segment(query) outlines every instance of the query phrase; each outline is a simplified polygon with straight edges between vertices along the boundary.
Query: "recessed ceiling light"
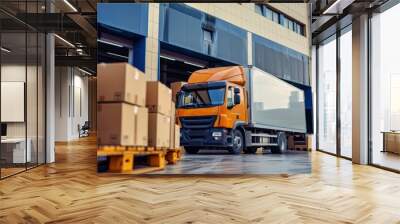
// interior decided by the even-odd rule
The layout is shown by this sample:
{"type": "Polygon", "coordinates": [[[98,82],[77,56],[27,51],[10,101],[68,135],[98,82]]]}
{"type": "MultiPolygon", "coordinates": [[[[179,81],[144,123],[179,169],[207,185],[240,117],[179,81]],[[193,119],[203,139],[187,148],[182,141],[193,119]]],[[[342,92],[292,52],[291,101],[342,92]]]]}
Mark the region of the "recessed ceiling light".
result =
{"type": "Polygon", "coordinates": [[[56,37],[71,47],[75,48],[75,45],[74,45],[70,42],[60,36],[56,34],[54,34],[55,36],[56,37]]]}
{"type": "Polygon", "coordinates": [[[97,39],[98,42],[110,45],[120,47],[122,48],[123,46],[122,45],[111,42],[105,40],[97,39]]]}
{"type": "Polygon", "coordinates": [[[160,58],[166,59],[172,61],[176,61],[176,59],[166,56],[162,55],[160,55],[160,58]]]}
{"type": "Polygon", "coordinates": [[[118,57],[126,59],[130,59],[128,58],[130,57],[122,55],[110,52],[107,52],[107,54],[118,57]]]}
{"type": "Polygon", "coordinates": [[[84,73],[90,76],[93,75],[93,74],[89,72],[78,67],[78,71],[79,70],[84,73]]]}
{"type": "Polygon", "coordinates": [[[1,49],[0,47],[1,51],[3,51],[7,53],[10,53],[12,51],[4,47],[1,47],[1,49]]]}
{"type": "Polygon", "coordinates": [[[68,5],[74,12],[78,12],[78,11],[68,0],[64,0],[64,3],[68,5]]]}

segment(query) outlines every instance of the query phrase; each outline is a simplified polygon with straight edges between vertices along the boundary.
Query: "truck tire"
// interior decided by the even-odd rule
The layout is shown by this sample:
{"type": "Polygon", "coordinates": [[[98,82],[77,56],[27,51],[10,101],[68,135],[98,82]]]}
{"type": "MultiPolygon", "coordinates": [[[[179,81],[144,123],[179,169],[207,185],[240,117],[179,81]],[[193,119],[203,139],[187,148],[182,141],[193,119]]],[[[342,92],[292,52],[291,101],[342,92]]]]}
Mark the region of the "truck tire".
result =
{"type": "Polygon", "coordinates": [[[189,154],[197,154],[199,150],[199,148],[193,147],[186,147],[184,148],[186,153],[189,154]]]}
{"type": "Polygon", "coordinates": [[[249,154],[255,154],[257,151],[258,147],[247,147],[243,149],[244,153],[249,154]]]}
{"type": "Polygon", "coordinates": [[[239,130],[236,129],[232,131],[232,146],[229,150],[229,151],[231,154],[235,154],[237,155],[241,153],[244,147],[244,138],[242,132],[239,130]]]}
{"type": "Polygon", "coordinates": [[[274,154],[281,154],[286,152],[287,150],[287,138],[285,133],[283,132],[279,132],[277,136],[277,144],[279,145],[271,147],[271,152],[274,154]]]}

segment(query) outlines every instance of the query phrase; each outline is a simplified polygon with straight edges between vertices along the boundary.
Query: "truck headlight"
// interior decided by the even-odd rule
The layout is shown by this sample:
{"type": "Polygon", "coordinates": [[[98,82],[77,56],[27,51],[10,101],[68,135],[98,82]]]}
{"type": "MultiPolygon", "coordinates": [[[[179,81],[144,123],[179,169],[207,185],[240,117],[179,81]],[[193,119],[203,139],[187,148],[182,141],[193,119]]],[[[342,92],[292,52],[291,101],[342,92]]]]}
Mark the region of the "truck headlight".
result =
{"type": "Polygon", "coordinates": [[[222,132],[218,131],[212,133],[212,137],[221,137],[222,136],[222,132]]]}

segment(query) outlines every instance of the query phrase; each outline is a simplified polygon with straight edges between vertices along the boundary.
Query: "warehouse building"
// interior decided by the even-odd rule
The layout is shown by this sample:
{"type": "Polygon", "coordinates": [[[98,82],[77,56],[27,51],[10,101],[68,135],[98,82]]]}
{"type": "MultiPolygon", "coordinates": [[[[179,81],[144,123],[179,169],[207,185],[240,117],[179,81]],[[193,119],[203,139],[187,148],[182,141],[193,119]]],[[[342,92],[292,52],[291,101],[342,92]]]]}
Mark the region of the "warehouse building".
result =
{"type": "Polygon", "coordinates": [[[308,28],[309,15],[305,4],[293,4],[281,5],[233,4],[228,8],[223,4],[170,4],[166,3],[158,4],[120,4],[110,5],[105,3],[98,5],[99,48],[100,62],[128,61],[145,72],[153,80],[159,80],[167,85],[175,81],[186,81],[191,72],[203,68],[230,65],[253,65],[277,76],[304,85],[310,85],[310,69],[309,62],[310,48],[308,28]],[[127,15],[133,18],[130,20],[126,20],[127,15]]]}
{"type": "MultiPolygon", "coordinates": [[[[254,222],[309,223],[399,223],[400,194],[399,108],[398,100],[400,71],[397,61],[399,33],[395,27],[400,19],[400,4],[395,0],[274,0],[261,3],[135,3],[107,4],[112,0],[2,0],[0,4],[0,35],[1,127],[2,137],[0,147],[0,223],[44,222],[91,222],[110,223],[119,222],[156,223],[250,223],[254,222]],[[309,133],[313,133],[313,150],[296,162],[312,161],[311,174],[251,175],[226,176],[220,175],[136,176],[101,175],[96,172],[96,98],[96,63],[127,62],[142,71],[149,80],[157,80],[169,86],[172,82],[186,81],[191,73],[198,69],[232,65],[251,65],[274,75],[304,90],[310,101],[306,102],[309,133]]],[[[290,166],[293,154],[279,155],[262,154],[270,168],[281,171],[281,166],[290,166]]]]}

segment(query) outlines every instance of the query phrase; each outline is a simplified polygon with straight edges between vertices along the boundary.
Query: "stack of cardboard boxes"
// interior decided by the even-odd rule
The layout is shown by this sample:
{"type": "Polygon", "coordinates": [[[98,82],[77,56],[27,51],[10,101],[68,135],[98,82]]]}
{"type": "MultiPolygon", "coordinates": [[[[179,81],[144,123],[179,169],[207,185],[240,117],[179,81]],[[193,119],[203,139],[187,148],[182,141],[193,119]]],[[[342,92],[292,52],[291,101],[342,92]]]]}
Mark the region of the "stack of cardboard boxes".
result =
{"type": "MultiPolygon", "coordinates": [[[[180,147],[180,127],[178,124],[178,120],[177,122],[174,115],[173,121],[171,123],[171,148],[172,148],[176,149],[180,147]]],[[[175,114],[176,109],[175,111],[177,93],[181,90],[181,87],[187,82],[173,82],[172,84],[171,82],[172,100],[173,101],[172,103],[173,113],[175,114]]]]}
{"type": "Polygon", "coordinates": [[[172,115],[171,108],[171,90],[167,87],[161,83],[157,81],[147,81],[147,98],[146,105],[149,109],[149,146],[156,147],[168,148],[170,145],[170,124],[172,115]]]}
{"type": "Polygon", "coordinates": [[[140,146],[147,146],[148,142],[148,110],[146,107],[146,80],[144,74],[139,70],[126,63],[115,63],[111,64],[99,64],[97,69],[98,73],[98,91],[97,95],[98,105],[98,144],[101,145],[140,146]]]}
{"type": "Polygon", "coordinates": [[[132,146],[146,146],[158,148],[170,148],[174,149],[179,148],[180,141],[180,130],[175,121],[175,105],[172,101],[172,94],[170,89],[158,81],[146,81],[145,75],[139,70],[126,63],[113,63],[111,64],[98,64],[98,71],[98,145],[105,145],[132,146]]]}

